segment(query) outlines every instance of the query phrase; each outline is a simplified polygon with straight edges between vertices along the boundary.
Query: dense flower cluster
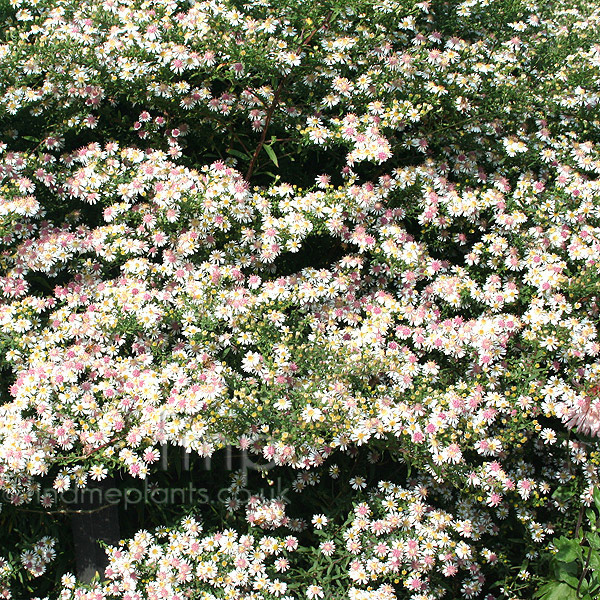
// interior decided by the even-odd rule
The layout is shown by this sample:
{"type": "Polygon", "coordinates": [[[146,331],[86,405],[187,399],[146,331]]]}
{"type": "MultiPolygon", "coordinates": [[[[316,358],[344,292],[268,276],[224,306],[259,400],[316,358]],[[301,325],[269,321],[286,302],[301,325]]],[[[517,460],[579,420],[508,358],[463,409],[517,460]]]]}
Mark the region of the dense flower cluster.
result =
{"type": "Polygon", "coordinates": [[[43,575],[56,556],[55,547],[57,540],[48,536],[44,536],[32,544],[30,544],[22,551],[18,557],[18,561],[10,558],[0,557],[0,598],[11,598],[10,581],[21,569],[33,577],[37,578],[43,575]]]}
{"type": "Polygon", "coordinates": [[[106,570],[107,583],[95,586],[90,590],[77,589],[75,578],[69,574],[63,576],[63,589],[59,600],[77,600],[119,598],[134,600],[145,598],[170,598],[177,600],[193,597],[208,600],[219,598],[236,598],[241,600],[278,599],[289,600],[293,597],[286,594],[288,585],[279,577],[289,569],[288,555],[296,550],[298,543],[293,535],[280,538],[271,536],[241,535],[230,529],[204,536],[201,524],[192,518],[187,518],[176,528],[162,528],[153,533],[141,530],[127,544],[109,550],[110,563],[106,570]]]}
{"type": "MultiPolygon", "coordinates": [[[[461,584],[462,595],[467,598],[476,597],[482,589],[485,578],[481,571],[480,562],[494,562],[499,558],[484,547],[480,558],[474,543],[486,534],[494,534],[498,532],[490,518],[480,515],[473,520],[473,513],[467,505],[459,507],[456,516],[428,505],[425,501],[429,490],[425,485],[416,485],[409,489],[381,480],[376,489],[370,492],[370,501],[356,504],[346,527],[336,533],[339,542],[327,539],[320,544],[321,552],[329,557],[337,550],[338,554],[351,555],[346,572],[349,581],[348,598],[355,600],[384,600],[396,598],[392,584],[401,582],[414,598],[437,598],[445,595],[445,589],[435,584],[435,579],[455,577],[461,571],[466,575],[461,584]]],[[[320,535],[329,538],[331,527],[319,530],[320,535]]],[[[313,595],[318,596],[317,591],[313,589],[313,595]]]]}
{"type": "MultiPolygon", "coordinates": [[[[317,471],[343,453],[388,452],[400,467],[420,473],[419,485],[382,483],[367,503],[358,504],[342,538],[319,541],[322,556],[347,556],[351,599],[438,598],[449,590],[467,599],[491,592],[485,581],[503,550],[500,528],[520,527],[532,560],[564,514],[590,502],[599,481],[600,369],[598,263],[600,259],[599,12],[592,4],[469,1],[447,3],[402,1],[328,3],[139,0],[11,2],[0,34],[0,116],[8,124],[0,133],[0,318],[5,396],[0,407],[0,490],[12,506],[53,504],[38,492],[45,481],[57,492],[78,489],[118,471],[143,480],[153,471],[167,442],[207,458],[228,443],[268,460],[274,468],[299,469],[295,491],[317,485],[317,471]],[[445,489],[459,509],[425,504],[425,497],[445,489]],[[464,570],[462,588],[443,581],[464,570]]],[[[245,537],[231,530],[202,537],[193,519],[174,531],[141,532],[110,555],[109,582],[86,592],[67,576],[61,598],[212,598],[214,585],[230,598],[293,597],[299,586],[273,577],[263,562],[271,556],[279,573],[293,538],[266,537],[262,530],[304,531],[305,521],[287,516],[283,501],[256,497],[241,503],[233,486],[229,509],[244,507],[254,533],[245,537]]],[[[300,595],[324,598],[323,586],[307,582],[300,595]]],[[[30,572],[42,567],[34,553],[21,561],[30,572]]],[[[350,484],[358,494],[367,481],[357,475],[350,484]]]]}

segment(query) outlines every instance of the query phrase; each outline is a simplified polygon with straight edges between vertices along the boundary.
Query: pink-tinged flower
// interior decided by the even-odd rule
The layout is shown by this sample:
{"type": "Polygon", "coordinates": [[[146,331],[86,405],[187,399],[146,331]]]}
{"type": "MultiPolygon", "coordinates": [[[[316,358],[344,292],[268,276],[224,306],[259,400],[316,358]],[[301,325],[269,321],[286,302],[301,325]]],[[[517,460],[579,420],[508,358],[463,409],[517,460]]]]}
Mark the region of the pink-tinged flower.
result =
{"type": "Polygon", "coordinates": [[[580,433],[593,436],[600,436],[600,399],[592,397],[588,395],[584,395],[578,400],[576,408],[572,409],[568,415],[566,425],[569,428],[575,428],[580,433]]]}
{"type": "Polygon", "coordinates": [[[536,484],[530,480],[526,479],[521,479],[517,484],[517,490],[521,497],[525,499],[529,498],[530,495],[536,484]]]}
{"type": "Polygon", "coordinates": [[[334,542],[330,540],[325,540],[327,541],[322,542],[319,547],[322,553],[326,556],[331,556],[334,552],[336,547],[334,542]]]}
{"type": "Polygon", "coordinates": [[[281,572],[287,571],[289,568],[290,564],[288,560],[284,558],[278,558],[274,563],[274,567],[276,571],[281,572]]]}
{"type": "Polygon", "coordinates": [[[412,590],[417,591],[423,588],[424,584],[418,577],[414,576],[406,580],[405,585],[408,589],[412,590]]]}
{"type": "Polygon", "coordinates": [[[285,545],[286,549],[291,551],[295,550],[298,546],[298,539],[292,536],[288,536],[285,540],[285,545]]]}
{"type": "Polygon", "coordinates": [[[51,507],[54,503],[54,497],[52,494],[48,493],[41,496],[40,501],[41,505],[45,508],[47,508],[51,507]]]}
{"type": "Polygon", "coordinates": [[[322,587],[315,585],[309,585],[306,591],[306,595],[309,599],[318,598],[322,598],[324,597],[324,593],[322,587]]]}
{"type": "Polygon", "coordinates": [[[486,502],[488,506],[495,507],[499,505],[502,500],[502,495],[496,492],[493,492],[489,494],[489,495],[486,502]]]}
{"type": "Polygon", "coordinates": [[[369,507],[366,503],[362,503],[358,505],[357,505],[354,510],[357,515],[360,516],[367,516],[371,513],[371,509],[369,507]]]}
{"type": "Polygon", "coordinates": [[[458,571],[458,566],[454,563],[445,564],[442,570],[442,574],[447,577],[451,577],[455,575],[458,571]]]}

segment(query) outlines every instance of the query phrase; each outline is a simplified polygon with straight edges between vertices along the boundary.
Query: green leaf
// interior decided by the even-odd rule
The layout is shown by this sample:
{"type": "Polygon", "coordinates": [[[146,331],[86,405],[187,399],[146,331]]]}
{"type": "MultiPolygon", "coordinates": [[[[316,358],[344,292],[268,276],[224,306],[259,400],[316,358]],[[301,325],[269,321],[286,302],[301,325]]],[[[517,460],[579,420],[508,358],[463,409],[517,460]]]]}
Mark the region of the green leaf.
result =
{"type": "Polygon", "coordinates": [[[600,537],[597,533],[591,532],[587,532],[586,534],[586,538],[590,546],[595,550],[600,550],[600,537]]]}
{"type": "Polygon", "coordinates": [[[588,590],[591,595],[593,595],[594,598],[598,598],[600,594],[600,581],[598,581],[596,573],[592,573],[591,578],[592,576],[592,580],[590,581],[588,590]]]}
{"type": "Polygon", "coordinates": [[[578,542],[574,540],[570,540],[564,536],[555,542],[558,552],[554,557],[558,560],[567,563],[577,560],[581,555],[581,548],[578,542]]]}
{"type": "Polygon", "coordinates": [[[254,173],[256,174],[254,175],[267,175],[273,178],[273,179],[277,179],[279,177],[273,173],[269,171],[258,171],[254,173]]]}
{"type": "Polygon", "coordinates": [[[555,499],[565,501],[573,497],[575,493],[574,489],[570,489],[565,487],[558,487],[552,494],[552,498],[555,499]]]}
{"type": "Polygon", "coordinates": [[[594,502],[596,507],[599,512],[600,510],[600,488],[598,487],[594,489],[593,496],[594,502]]]}
{"type": "Polygon", "coordinates": [[[579,584],[579,580],[578,577],[577,577],[570,575],[569,576],[565,571],[561,572],[558,578],[561,582],[563,582],[576,589],[579,584]]]}
{"type": "Polygon", "coordinates": [[[579,571],[577,561],[569,562],[564,562],[556,561],[553,566],[554,578],[558,581],[569,582],[577,577],[579,571]]]}
{"type": "Polygon", "coordinates": [[[246,154],[240,151],[231,148],[227,150],[227,153],[232,155],[233,156],[242,160],[249,160],[250,157],[246,154]]]}
{"type": "Polygon", "coordinates": [[[278,160],[276,155],[274,151],[270,145],[265,144],[264,147],[267,153],[271,160],[275,165],[277,167],[279,167],[278,160]]]}
{"type": "MultiPolygon", "coordinates": [[[[589,564],[590,567],[596,572],[600,572],[600,554],[595,550],[593,550],[590,555],[589,564]]],[[[600,579],[599,582],[600,584],[600,579]]]]}
{"type": "Polygon", "coordinates": [[[539,588],[535,595],[535,597],[541,600],[577,600],[577,594],[575,589],[565,583],[552,582],[544,585],[539,588]]]}
{"type": "Polygon", "coordinates": [[[335,23],[336,20],[340,13],[341,13],[342,9],[341,8],[333,11],[331,18],[328,20],[332,23],[335,23]]]}
{"type": "Polygon", "coordinates": [[[592,526],[595,526],[597,518],[596,517],[596,513],[591,509],[587,509],[586,511],[586,515],[589,521],[592,526]]]}

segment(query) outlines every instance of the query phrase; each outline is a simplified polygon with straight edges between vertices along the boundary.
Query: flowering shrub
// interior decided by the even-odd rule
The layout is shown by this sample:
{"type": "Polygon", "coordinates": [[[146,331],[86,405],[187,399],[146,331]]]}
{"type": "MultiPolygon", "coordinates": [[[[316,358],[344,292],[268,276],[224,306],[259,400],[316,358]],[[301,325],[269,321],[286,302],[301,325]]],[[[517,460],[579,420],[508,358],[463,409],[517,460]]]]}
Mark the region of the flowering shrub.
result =
{"type": "Polygon", "coordinates": [[[110,563],[106,570],[107,583],[94,586],[89,593],[76,589],[76,580],[68,574],[63,577],[63,590],[60,596],[61,600],[90,597],[117,598],[167,597],[182,599],[194,594],[207,600],[219,597],[202,590],[213,588],[222,590],[230,597],[273,598],[277,597],[286,598],[287,584],[273,575],[287,570],[290,566],[286,555],[296,550],[298,543],[296,537],[290,536],[280,539],[272,536],[255,537],[251,535],[240,535],[231,529],[209,535],[202,536],[202,526],[192,518],[186,518],[177,529],[163,528],[152,534],[146,531],[139,531],[124,547],[114,548],[109,551],[110,563]],[[246,590],[256,590],[250,595],[239,595],[246,590]],[[139,576],[143,577],[141,587],[138,581],[139,576]]]}
{"type": "Polygon", "coordinates": [[[36,513],[40,549],[19,555],[9,534],[1,543],[2,595],[46,594],[58,599],[313,598],[339,599],[528,598],[546,575],[543,556],[553,535],[568,535],[598,485],[600,417],[600,345],[598,334],[600,152],[599,145],[600,13],[593,2],[356,0],[348,2],[117,0],[2,2],[0,105],[0,313],[3,378],[0,437],[0,486],[6,519],[20,532],[36,513]],[[267,498],[253,473],[246,498],[235,481],[214,515],[190,501],[184,521],[143,523],[143,529],[107,552],[111,561],[103,579],[89,585],[74,578],[71,542],[47,531],[68,511],[65,494],[112,476],[146,481],[155,475],[165,443],[206,459],[228,445],[268,462],[269,477],[287,481],[303,499],[267,498]],[[41,573],[57,551],[53,577],[30,580],[41,573]]]}

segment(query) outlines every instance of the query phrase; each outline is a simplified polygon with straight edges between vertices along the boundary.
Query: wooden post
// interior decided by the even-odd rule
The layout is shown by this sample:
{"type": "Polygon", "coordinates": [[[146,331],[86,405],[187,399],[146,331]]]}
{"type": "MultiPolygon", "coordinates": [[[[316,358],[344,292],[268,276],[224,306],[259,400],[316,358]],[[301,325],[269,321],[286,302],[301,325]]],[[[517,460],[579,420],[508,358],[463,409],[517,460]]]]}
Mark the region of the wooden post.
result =
{"type": "Polygon", "coordinates": [[[80,511],[71,514],[71,526],[75,550],[76,571],[78,580],[88,583],[97,575],[103,579],[108,560],[105,551],[97,542],[102,541],[112,545],[117,545],[120,539],[119,516],[118,504],[121,491],[116,485],[114,477],[108,477],[101,481],[77,491],[72,509],[80,511]]]}

